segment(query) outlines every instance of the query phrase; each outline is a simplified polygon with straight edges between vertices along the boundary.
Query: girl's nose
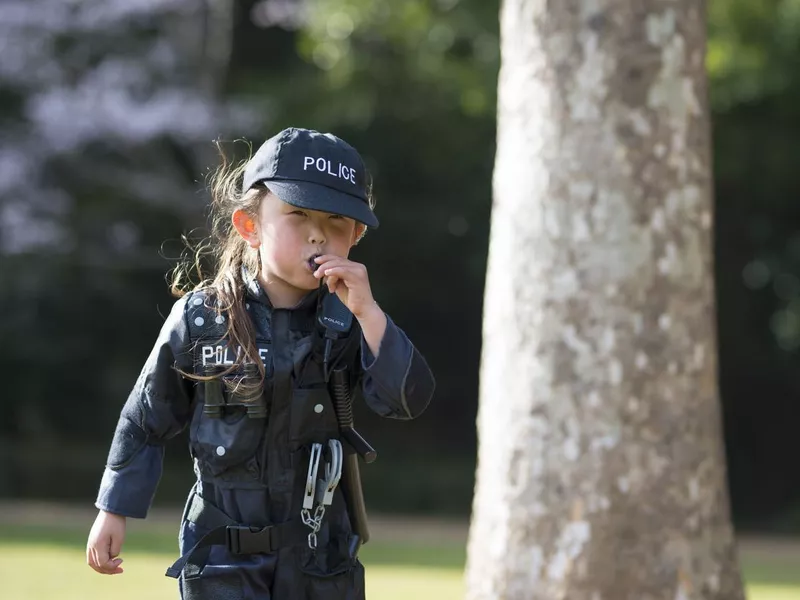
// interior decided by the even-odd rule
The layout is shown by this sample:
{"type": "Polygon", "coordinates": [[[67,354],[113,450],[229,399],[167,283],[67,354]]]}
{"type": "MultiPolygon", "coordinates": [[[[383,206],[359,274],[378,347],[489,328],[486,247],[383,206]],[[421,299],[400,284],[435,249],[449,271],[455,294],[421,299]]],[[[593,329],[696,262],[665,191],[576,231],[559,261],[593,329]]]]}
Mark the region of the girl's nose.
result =
{"type": "Polygon", "coordinates": [[[315,228],[310,232],[309,237],[309,243],[313,245],[320,245],[325,243],[325,237],[321,230],[315,228]]]}

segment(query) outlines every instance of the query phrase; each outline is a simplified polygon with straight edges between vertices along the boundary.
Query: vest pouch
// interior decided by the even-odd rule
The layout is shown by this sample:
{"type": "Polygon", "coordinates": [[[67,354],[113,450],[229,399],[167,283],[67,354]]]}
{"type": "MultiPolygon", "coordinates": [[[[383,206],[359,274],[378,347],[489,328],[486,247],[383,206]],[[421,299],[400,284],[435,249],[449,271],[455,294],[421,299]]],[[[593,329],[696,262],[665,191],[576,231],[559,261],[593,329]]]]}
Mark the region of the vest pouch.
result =
{"type": "Polygon", "coordinates": [[[281,550],[273,591],[273,598],[301,598],[305,600],[365,600],[364,568],[358,559],[347,557],[346,536],[339,540],[331,540],[332,543],[323,545],[320,537],[320,546],[314,552],[306,546],[289,547],[281,550]]]}
{"type": "Polygon", "coordinates": [[[227,409],[225,413],[218,417],[211,417],[204,413],[202,405],[195,413],[191,438],[192,448],[197,458],[204,463],[212,475],[216,476],[231,468],[245,463],[255,458],[259,444],[264,436],[266,428],[266,418],[249,418],[246,408],[227,409]]]}
{"type": "Polygon", "coordinates": [[[182,575],[179,581],[181,600],[207,600],[212,598],[216,600],[240,600],[246,597],[241,577],[235,572],[221,574],[214,577],[199,577],[187,578],[182,575]]]}
{"type": "Polygon", "coordinates": [[[339,437],[339,430],[333,403],[327,389],[321,388],[299,388],[294,390],[292,400],[290,415],[289,437],[290,451],[294,452],[311,443],[319,443],[326,444],[328,440],[339,437]]]}
{"type": "MultiPolygon", "coordinates": [[[[203,600],[207,598],[234,599],[243,597],[244,592],[240,577],[235,573],[225,574],[215,573],[213,568],[206,571],[205,567],[211,562],[211,553],[223,551],[222,547],[211,546],[200,550],[199,558],[202,568],[199,573],[188,576],[184,570],[179,577],[179,584],[182,600],[203,600]]],[[[195,491],[191,493],[182,519],[179,537],[181,555],[189,551],[200,539],[210,531],[208,528],[187,520],[186,513],[195,491]]]]}

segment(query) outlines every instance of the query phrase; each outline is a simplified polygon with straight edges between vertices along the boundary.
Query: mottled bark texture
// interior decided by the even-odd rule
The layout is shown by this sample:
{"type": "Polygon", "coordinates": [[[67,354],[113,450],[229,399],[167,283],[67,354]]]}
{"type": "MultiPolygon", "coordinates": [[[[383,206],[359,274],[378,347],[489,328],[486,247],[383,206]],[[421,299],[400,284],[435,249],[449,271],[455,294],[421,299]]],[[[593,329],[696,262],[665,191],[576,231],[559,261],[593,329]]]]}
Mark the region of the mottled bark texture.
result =
{"type": "Polygon", "coordinates": [[[479,466],[469,549],[467,584],[469,599],[616,600],[735,600],[743,597],[729,512],[717,385],[711,249],[712,203],[709,126],[704,67],[705,6],[692,0],[505,0],[501,11],[502,59],[499,86],[499,121],[490,248],[486,290],[479,418],[479,466]]]}

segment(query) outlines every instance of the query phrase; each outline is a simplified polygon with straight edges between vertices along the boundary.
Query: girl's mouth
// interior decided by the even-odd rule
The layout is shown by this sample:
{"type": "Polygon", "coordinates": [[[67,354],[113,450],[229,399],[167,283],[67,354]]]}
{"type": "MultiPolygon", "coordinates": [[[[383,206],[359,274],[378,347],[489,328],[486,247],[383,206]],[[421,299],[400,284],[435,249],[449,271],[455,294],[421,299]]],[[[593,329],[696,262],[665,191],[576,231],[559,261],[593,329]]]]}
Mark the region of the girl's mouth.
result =
{"type": "Polygon", "coordinates": [[[320,254],[315,254],[308,259],[307,263],[309,268],[312,272],[312,273],[316,271],[317,270],[319,266],[315,261],[315,259],[322,255],[320,254]]]}

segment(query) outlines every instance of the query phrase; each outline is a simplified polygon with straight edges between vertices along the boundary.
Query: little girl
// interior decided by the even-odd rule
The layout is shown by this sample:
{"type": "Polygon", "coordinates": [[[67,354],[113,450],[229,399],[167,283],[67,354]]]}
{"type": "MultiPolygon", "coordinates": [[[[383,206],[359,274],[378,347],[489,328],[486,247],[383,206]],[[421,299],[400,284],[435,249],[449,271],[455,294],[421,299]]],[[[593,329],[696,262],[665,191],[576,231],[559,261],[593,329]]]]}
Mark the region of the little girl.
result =
{"type": "MultiPolygon", "coordinates": [[[[180,526],[179,543],[182,556],[166,573],[178,579],[182,600],[355,600],[364,598],[364,571],[356,553],[367,534],[358,528],[361,497],[342,482],[353,482],[353,448],[360,439],[352,429],[348,401],[350,392],[359,393],[376,414],[409,420],[424,412],[434,391],[434,378],[420,353],[373,299],[366,267],[347,258],[368,227],[378,227],[363,162],[356,150],[336,136],[290,127],[265,142],[251,159],[237,169],[220,168],[213,187],[216,275],[176,301],[120,415],[96,503],[99,513],[88,538],[87,563],[100,574],[122,574],[120,554],[128,517],[145,518],[161,475],[164,442],[189,426],[190,450],[197,479],[190,492],[180,526]]],[[[180,297],[181,274],[177,271],[173,288],[180,297]]]]}

